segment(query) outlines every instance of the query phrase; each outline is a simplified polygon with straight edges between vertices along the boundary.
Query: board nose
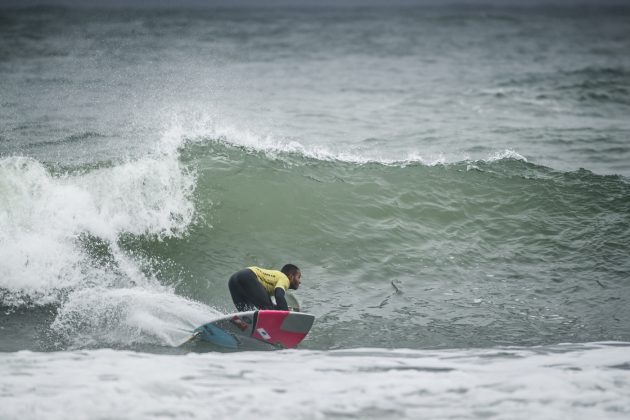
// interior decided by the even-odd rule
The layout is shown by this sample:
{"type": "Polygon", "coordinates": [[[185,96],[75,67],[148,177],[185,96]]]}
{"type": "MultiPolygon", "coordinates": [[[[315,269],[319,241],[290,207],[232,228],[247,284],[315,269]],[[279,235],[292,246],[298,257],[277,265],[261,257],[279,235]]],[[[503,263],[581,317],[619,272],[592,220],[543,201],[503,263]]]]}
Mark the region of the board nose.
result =
{"type": "Polygon", "coordinates": [[[307,314],[302,314],[290,313],[283,321],[280,328],[284,331],[298,333],[307,333],[311,328],[313,324],[315,317],[311,315],[307,314]]]}

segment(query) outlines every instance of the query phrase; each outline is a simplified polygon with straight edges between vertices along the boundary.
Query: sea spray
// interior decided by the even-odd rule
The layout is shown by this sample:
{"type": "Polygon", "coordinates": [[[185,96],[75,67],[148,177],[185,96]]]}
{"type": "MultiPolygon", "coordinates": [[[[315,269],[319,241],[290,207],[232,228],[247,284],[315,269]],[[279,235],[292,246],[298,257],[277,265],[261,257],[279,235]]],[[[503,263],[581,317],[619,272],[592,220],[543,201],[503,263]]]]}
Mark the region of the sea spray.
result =
{"type": "Polygon", "coordinates": [[[190,334],[194,328],[222,314],[201,303],[173,294],[169,288],[156,286],[151,288],[117,288],[113,289],[98,287],[71,292],[60,309],[51,327],[57,346],[76,348],[111,346],[127,348],[139,345],[175,346],[190,334]]]}
{"type": "Polygon", "coordinates": [[[3,303],[7,305],[19,305],[29,301],[33,304],[48,304],[58,299],[60,291],[80,287],[87,284],[106,284],[112,281],[111,276],[103,268],[93,264],[82,242],[87,236],[103,241],[114,256],[121,273],[137,282],[143,277],[138,268],[121,252],[117,242],[121,234],[147,235],[158,238],[181,235],[194,218],[193,192],[195,184],[195,174],[179,164],[177,154],[164,154],[144,158],[90,171],[52,175],[43,164],[30,158],[8,157],[0,159],[0,274],[0,287],[3,291],[3,303]]]}

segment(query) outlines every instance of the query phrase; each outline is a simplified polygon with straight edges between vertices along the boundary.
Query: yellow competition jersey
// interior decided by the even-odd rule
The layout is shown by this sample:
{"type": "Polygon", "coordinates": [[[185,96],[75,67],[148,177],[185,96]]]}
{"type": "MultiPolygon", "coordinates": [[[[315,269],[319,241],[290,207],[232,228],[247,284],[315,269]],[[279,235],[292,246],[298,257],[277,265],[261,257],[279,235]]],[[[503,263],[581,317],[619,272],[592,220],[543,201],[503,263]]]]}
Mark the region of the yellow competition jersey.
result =
{"type": "Polygon", "coordinates": [[[289,288],[290,284],[288,277],[280,271],[263,269],[255,266],[247,267],[254,272],[258,280],[263,286],[265,288],[269,295],[273,295],[276,288],[281,288],[285,290],[285,291],[289,288]]]}

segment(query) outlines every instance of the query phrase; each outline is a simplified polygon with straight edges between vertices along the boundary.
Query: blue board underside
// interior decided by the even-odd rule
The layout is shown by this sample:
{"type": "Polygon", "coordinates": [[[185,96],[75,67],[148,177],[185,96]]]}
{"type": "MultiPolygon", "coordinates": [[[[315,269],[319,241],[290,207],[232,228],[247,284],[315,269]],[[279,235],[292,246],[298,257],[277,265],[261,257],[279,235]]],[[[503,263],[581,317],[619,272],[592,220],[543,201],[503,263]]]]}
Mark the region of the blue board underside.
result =
{"type": "Polygon", "coordinates": [[[205,324],[194,330],[195,337],[197,338],[196,342],[209,343],[223,349],[234,350],[273,350],[279,347],[271,343],[264,342],[252,337],[251,338],[256,317],[256,311],[233,314],[225,317],[205,324]]]}
{"type": "Polygon", "coordinates": [[[236,349],[239,347],[239,343],[235,337],[212,324],[206,324],[196,330],[199,334],[199,338],[217,345],[228,348],[232,349],[236,349]]]}
{"type": "MultiPolygon", "coordinates": [[[[251,311],[227,315],[227,316],[209,322],[195,329],[192,336],[185,342],[182,345],[188,342],[200,344],[205,343],[209,343],[221,349],[234,350],[275,350],[285,348],[282,344],[265,340],[254,336],[254,330],[258,324],[258,315],[259,311],[251,311]]],[[[306,334],[312,325],[314,318],[312,315],[297,313],[283,320],[283,330],[290,332],[302,332],[306,334]]]]}

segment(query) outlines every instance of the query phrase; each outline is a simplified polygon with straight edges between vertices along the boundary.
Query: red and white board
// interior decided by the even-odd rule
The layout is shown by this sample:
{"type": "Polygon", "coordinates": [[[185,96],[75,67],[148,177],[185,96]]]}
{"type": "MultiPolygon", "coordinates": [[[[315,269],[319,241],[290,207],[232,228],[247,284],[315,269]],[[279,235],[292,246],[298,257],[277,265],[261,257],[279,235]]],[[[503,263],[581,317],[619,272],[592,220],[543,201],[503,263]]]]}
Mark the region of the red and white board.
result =
{"type": "Polygon", "coordinates": [[[297,312],[273,310],[259,310],[255,311],[243,312],[228,315],[207,323],[195,329],[191,338],[209,342],[220,347],[237,350],[267,350],[287,348],[294,348],[304,339],[312,327],[315,317],[309,314],[297,312]]]}

